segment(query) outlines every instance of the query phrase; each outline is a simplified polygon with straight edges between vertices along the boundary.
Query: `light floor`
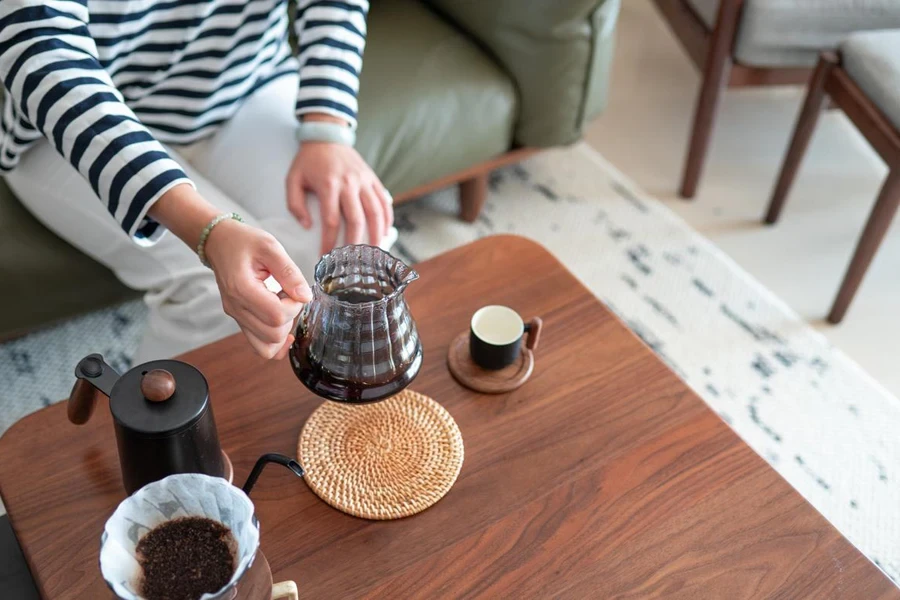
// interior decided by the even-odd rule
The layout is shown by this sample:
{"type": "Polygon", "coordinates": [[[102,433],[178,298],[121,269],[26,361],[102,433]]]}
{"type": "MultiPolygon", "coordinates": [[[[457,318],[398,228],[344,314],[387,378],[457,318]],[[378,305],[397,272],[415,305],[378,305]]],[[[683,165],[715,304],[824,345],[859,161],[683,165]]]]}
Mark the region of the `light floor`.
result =
{"type": "Polygon", "coordinates": [[[721,105],[709,157],[697,197],[690,203],[676,197],[695,99],[698,92],[699,74],[649,0],[628,0],[622,10],[609,108],[587,131],[588,142],[647,192],[665,202],[697,230],[704,234],[895,394],[900,396],[900,368],[897,361],[900,333],[900,219],[896,220],[842,324],[833,327],[824,321],[866,219],[886,173],[885,166],[839,110],[829,111],[822,117],[780,223],[770,228],[760,223],[803,96],[800,88],[748,88],[728,90],[721,105]]]}

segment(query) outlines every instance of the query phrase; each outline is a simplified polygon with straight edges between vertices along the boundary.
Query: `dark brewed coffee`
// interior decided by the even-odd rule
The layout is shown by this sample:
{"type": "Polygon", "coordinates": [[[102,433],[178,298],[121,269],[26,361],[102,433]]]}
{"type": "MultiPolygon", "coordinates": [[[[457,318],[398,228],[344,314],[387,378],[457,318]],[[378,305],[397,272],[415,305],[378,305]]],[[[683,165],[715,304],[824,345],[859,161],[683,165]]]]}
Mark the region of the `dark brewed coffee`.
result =
{"type": "Polygon", "coordinates": [[[336,298],[341,301],[353,304],[361,304],[379,300],[382,296],[377,296],[369,293],[365,293],[351,289],[343,289],[329,292],[329,295],[336,298]]]}
{"type": "Polygon", "coordinates": [[[351,403],[369,403],[389,397],[405,389],[418,373],[422,359],[421,353],[416,354],[413,363],[407,368],[390,371],[382,381],[376,380],[365,383],[335,376],[322,366],[310,360],[309,353],[310,338],[306,337],[298,339],[291,349],[291,358],[294,372],[304,385],[317,395],[332,400],[351,403]]]}
{"type": "Polygon", "coordinates": [[[204,593],[215,593],[227,584],[235,570],[234,551],[238,548],[231,531],[219,522],[204,517],[182,517],[164,523],[154,528],[141,538],[136,547],[137,556],[143,571],[143,577],[139,587],[141,595],[148,600],[198,600],[204,593]]]}

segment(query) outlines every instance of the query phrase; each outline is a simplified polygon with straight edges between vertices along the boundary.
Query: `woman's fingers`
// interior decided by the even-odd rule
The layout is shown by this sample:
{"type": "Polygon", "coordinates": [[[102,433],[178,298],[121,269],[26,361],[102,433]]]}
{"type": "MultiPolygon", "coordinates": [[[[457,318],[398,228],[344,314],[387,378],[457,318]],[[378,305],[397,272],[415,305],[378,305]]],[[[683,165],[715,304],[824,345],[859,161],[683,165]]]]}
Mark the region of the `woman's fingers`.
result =
{"type": "Polygon", "coordinates": [[[279,343],[267,343],[261,340],[243,325],[240,325],[241,330],[255,352],[263,358],[268,359],[274,359],[283,349],[283,344],[279,343]]]}
{"type": "Polygon", "coordinates": [[[382,185],[380,181],[375,181],[375,193],[378,194],[378,199],[381,200],[381,204],[384,208],[384,231],[386,232],[394,223],[394,198],[388,190],[382,185]]]}
{"type": "Polygon", "coordinates": [[[238,296],[241,306],[245,308],[263,323],[268,326],[277,327],[292,321],[302,308],[303,304],[290,298],[282,298],[267,289],[262,281],[249,276],[248,280],[239,283],[238,296]]]}
{"type": "Polygon", "coordinates": [[[384,203],[385,207],[385,211],[386,231],[394,225],[394,206],[393,208],[394,201],[392,196],[388,190],[382,186],[377,190],[380,192],[380,196],[384,203]]]}
{"type": "Polygon", "coordinates": [[[319,196],[320,211],[322,223],[322,241],[320,253],[324,255],[336,246],[340,225],[340,208],[339,197],[340,189],[337,185],[332,185],[316,191],[319,196]]]}
{"type": "MultiPolygon", "coordinates": [[[[255,313],[259,308],[255,306],[236,306],[231,302],[230,309],[226,311],[236,320],[245,336],[257,354],[267,359],[282,358],[287,354],[285,348],[290,346],[294,338],[291,334],[294,327],[294,320],[290,319],[278,325],[270,325],[260,319],[255,313]]],[[[277,298],[273,293],[267,292],[271,296],[277,298]]]]}
{"type": "Polygon", "coordinates": [[[390,193],[380,182],[376,181],[375,186],[375,191],[379,199],[382,203],[385,227],[385,235],[389,228],[393,225],[394,219],[393,199],[390,193]]]}
{"type": "Polygon", "coordinates": [[[382,202],[377,196],[374,189],[370,187],[363,190],[360,195],[360,198],[365,215],[369,237],[369,243],[374,246],[380,245],[382,239],[386,232],[384,217],[384,211],[382,202]]]}
{"type": "Polygon", "coordinates": [[[343,186],[340,197],[341,209],[345,223],[345,244],[359,244],[364,241],[366,217],[361,204],[360,197],[360,189],[358,184],[348,183],[343,186]]]}
{"type": "Polygon", "coordinates": [[[310,229],[313,224],[311,215],[308,206],[306,192],[303,187],[303,182],[300,172],[292,170],[286,179],[286,193],[289,210],[305,229],[310,229]]]}
{"type": "Polygon", "coordinates": [[[281,350],[278,351],[274,357],[275,360],[280,360],[286,357],[289,352],[291,347],[295,340],[295,335],[288,335],[286,340],[281,350]]]}
{"type": "MultiPolygon", "coordinates": [[[[303,274],[278,241],[274,238],[267,238],[259,250],[259,258],[265,272],[272,275],[281,286],[283,291],[293,300],[297,303],[304,303],[312,300],[312,292],[303,274]]],[[[299,307],[290,306],[290,310],[296,308],[299,312],[299,307]]],[[[262,288],[267,290],[263,283],[262,288]]]]}
{"type": "Polygon", "coordinates": [[[250,332],[259,340],[265,343],[282,345],[287,337],[292,332],[293,320],[288,321],[279,325],[270,325],[262,321],[254,314],[250,308],[240,308],[238,312],[237,320],[250,332]]]}

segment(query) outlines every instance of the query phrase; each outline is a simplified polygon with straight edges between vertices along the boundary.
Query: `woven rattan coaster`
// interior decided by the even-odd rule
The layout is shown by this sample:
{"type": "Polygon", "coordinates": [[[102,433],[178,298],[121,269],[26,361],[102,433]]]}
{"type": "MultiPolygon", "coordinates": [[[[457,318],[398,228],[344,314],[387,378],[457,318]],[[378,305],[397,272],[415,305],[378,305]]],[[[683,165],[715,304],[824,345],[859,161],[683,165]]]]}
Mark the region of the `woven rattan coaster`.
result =
{"type": "Polygon", "coordinates": [[[457,424],[446,410],[432,398],[407,390],[387,400],[367,405],[346,405],[334,402],[325,402],[311,414],[300,435],[298,453],[309,486],[325,503],[357,517],[380,520],[401,518],[418,513],[438,502],[449,490],[457,479],[464,459],[463,441],[457,424]]]}

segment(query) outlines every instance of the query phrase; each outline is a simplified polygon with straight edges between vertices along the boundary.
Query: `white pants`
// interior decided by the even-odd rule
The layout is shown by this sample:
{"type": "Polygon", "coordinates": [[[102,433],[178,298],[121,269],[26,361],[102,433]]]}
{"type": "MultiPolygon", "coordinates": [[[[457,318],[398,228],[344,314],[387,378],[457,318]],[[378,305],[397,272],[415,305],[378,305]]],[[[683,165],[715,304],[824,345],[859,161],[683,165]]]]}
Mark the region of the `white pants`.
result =
{"type": "MultiPolygon", "coordinates": [[[[223,312],[213,272],[201,265],[194,251],[169,232],[152,247],[143,248],[136,245],[116,223],[79,173],[44,140],[27,152],[15,170],[6,177],[10,187],[32,214],[63,239],[111,269],[126,286],[147,292],[144,297],[149,309],[149,321],[135,357],[136,362],[173,356],[238,331],[237,324],[223,312]]],[[[272,81],[248,98],[235,116],[210,137],[190,145],[168,150],[195,183],[200,194],[223,212],[239,212],[248,223],[269,231],[279,240],[310,282],[319,256],[321,219],[314,218],[316,226],[307,232],[287,210],[285,178],[298,147],[294,109],[298,78],[287,76],[272,81]]],[[[310,195],[312,215],[319,215],[314,196],[310,195]]]]}

